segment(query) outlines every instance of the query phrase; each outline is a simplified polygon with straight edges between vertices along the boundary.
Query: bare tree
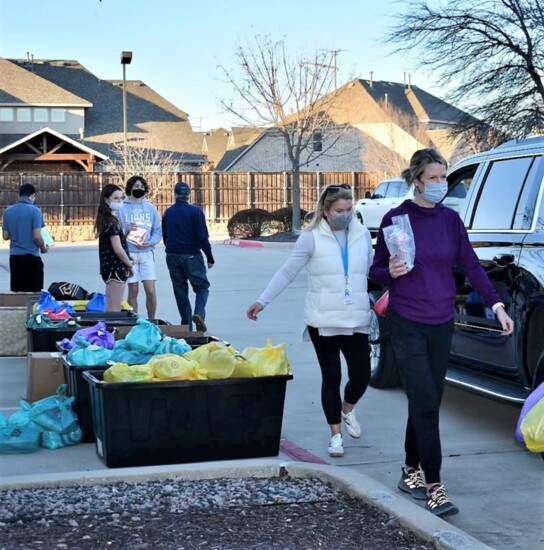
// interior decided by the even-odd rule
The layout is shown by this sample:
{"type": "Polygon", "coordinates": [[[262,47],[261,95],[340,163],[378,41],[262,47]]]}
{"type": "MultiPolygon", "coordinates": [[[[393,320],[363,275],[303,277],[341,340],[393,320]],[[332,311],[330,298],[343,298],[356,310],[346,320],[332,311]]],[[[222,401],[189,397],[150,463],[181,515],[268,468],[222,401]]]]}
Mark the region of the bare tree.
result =
{"type": "Polygon", "coordinates": [[[222,107],[245,125],[271,128],[280,133],[285,141],[286,151],[292,171],[293,183],[293,232],[301,228],[300,209],[300,166],[318,158],[329,151],[346,131],[346,125],[335,124],[329,114],[334,103],[340,101],[333,92],[337,67],[332,58],[333,52],[320,50],[307,54],[292,55],[287,51],[285,40],[273,41],[269,36],[256,36],[249,42],[236,48],[235,55],[237,71],[220,66],[235,95],[233,101],[220,100],[222,107]]]}
{"type": "Polygon", "coordinates": [[[466,117],[458,123],[458,131],[488,132],[490,128],[496,128],[499,136],[523,137],[533,133],[541,133],[544,129],[544,85],[542,78],[544,67],[544,2],[540,0],[454,0],[438,3],[425,0],[411,0],[403,13],[399,15],[387,38],[389,42],[397,45],[397,52],[413,50],[420,56],[420,67],[434,72],[436,81],[448,89],[448,99],[479,118],[466,117]]]}
{"type": "Polygon", "coordinates": [[[151,201],[164,189],[172,189],[172,175],[179,172],[182,161],[180,154],[148,147],[139,147],[116,142],[111,145],[112,156],[100,166],[102,171],[112,173],[115,183],[123,188],[128,177],[135,175],[143,176],[150,184],[150,188],[147,198],[151,201]]]}
{"type": "Polygon", "coordinates": [[[379,125],[381,131],[379,135],[373,135],[369,129],[365,127],[364,131],[373,138],[367,142],[361,153],[364,165],[367,171],[374,172],[382,172],[385,177],[399,176],[401,172],[405,169],[414,150],[431,146],[431,141],[424,124],[415,116],[405,112],[397,107],[382,100],[380,107],[384,115],[384,123],[379,125]]]}

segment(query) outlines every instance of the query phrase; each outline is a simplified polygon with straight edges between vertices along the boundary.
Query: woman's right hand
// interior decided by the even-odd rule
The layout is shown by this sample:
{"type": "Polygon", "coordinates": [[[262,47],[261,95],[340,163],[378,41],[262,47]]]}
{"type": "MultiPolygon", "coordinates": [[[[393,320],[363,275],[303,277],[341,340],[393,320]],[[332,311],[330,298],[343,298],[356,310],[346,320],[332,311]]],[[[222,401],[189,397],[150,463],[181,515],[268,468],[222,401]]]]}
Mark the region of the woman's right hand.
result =
{"type": "Polygon", "coordinates": [[[246,313],[247,317],[251,320],[257,321],[258,317],[258,313],[264,309],[264,307],[261,303],[257,302],[256,302],[249,307],[246,313]]]}
{"type": "Polygon", "coordinates": [[[399,259],[395,256],[391,256],[389,260],[389,271],[391,278],[395,279],[408,273],[407,265],[405,261],[399,259]]]}

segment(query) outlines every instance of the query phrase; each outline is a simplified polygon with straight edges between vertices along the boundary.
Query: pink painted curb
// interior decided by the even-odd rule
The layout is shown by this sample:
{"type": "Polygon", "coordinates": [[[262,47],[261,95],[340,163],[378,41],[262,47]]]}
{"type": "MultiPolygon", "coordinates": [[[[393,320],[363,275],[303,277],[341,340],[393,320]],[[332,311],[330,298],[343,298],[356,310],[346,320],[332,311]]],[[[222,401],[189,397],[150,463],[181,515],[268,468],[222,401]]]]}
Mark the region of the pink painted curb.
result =
{"type": "Polygon", "coordinates": [[[264,248],[264,246],[262,243],[254,241],[247,241],[236,239],[227,239],[223,241],[224,246],[225,245],[231,245],[243,247],[264,248]]]}

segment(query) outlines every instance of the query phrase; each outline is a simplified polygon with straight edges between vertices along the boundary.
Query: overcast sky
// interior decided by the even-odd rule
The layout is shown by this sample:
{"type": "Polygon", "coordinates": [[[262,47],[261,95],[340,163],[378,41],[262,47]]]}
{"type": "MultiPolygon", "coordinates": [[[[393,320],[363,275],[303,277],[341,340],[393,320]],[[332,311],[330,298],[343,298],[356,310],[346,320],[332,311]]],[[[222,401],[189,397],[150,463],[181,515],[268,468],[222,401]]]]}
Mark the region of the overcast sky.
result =
{"type": "Polygon", "coordinates": [[[127,68],[127,79],[141,80],[190,115],[190,120],[195,130],[224,126],[229,127],[237,121],[222,113],[218,103],[220,98],[230,98],[231,90],[222,80],[218,65],[233,67],[235,46],[256,34],[268,34],[275,39],[285,38],[290,50],[296,52],[321,48],[338,50],[338,83],[342,85],[350,75],[368,79],[371,70],[375,80],[403,81],[405,72],[411,75],[411,83],[441,97],[442,92],[428,75],[416,72],[414,59],[391,55],[391,48],[380,42],[385,32],[393,23],[390,16],[408,3],[394,0],[276,0],[270,1],[246,0],[5,0],[0,0],[0,56],[6,58],[26,58],[28,51],[36,59],[75,59],[98,77],[105,79],[121,79],[120,51],[125,50],[133,51],[133,61],[127,68]]]}

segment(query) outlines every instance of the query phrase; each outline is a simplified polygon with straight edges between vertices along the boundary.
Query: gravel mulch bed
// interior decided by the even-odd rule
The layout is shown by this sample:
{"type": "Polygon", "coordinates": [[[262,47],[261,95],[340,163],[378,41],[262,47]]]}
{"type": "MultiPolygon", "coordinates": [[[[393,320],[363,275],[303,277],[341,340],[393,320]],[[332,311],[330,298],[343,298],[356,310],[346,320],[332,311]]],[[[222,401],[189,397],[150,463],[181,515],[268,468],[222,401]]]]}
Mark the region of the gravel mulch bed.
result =
{"type": "Polygon", "coordinates": [[[391,516],[316,479],[298,479],[286,477],[264,479],[223,479],[192,481],[171,480],[51,489],[0,491],[0,546],[1,550],[22,549],[177,549],[181,550],[206,549],[312,550],[322,548],[338,550],[383,549],[431,549],[436,547],[420,539],[391,516]]]}

